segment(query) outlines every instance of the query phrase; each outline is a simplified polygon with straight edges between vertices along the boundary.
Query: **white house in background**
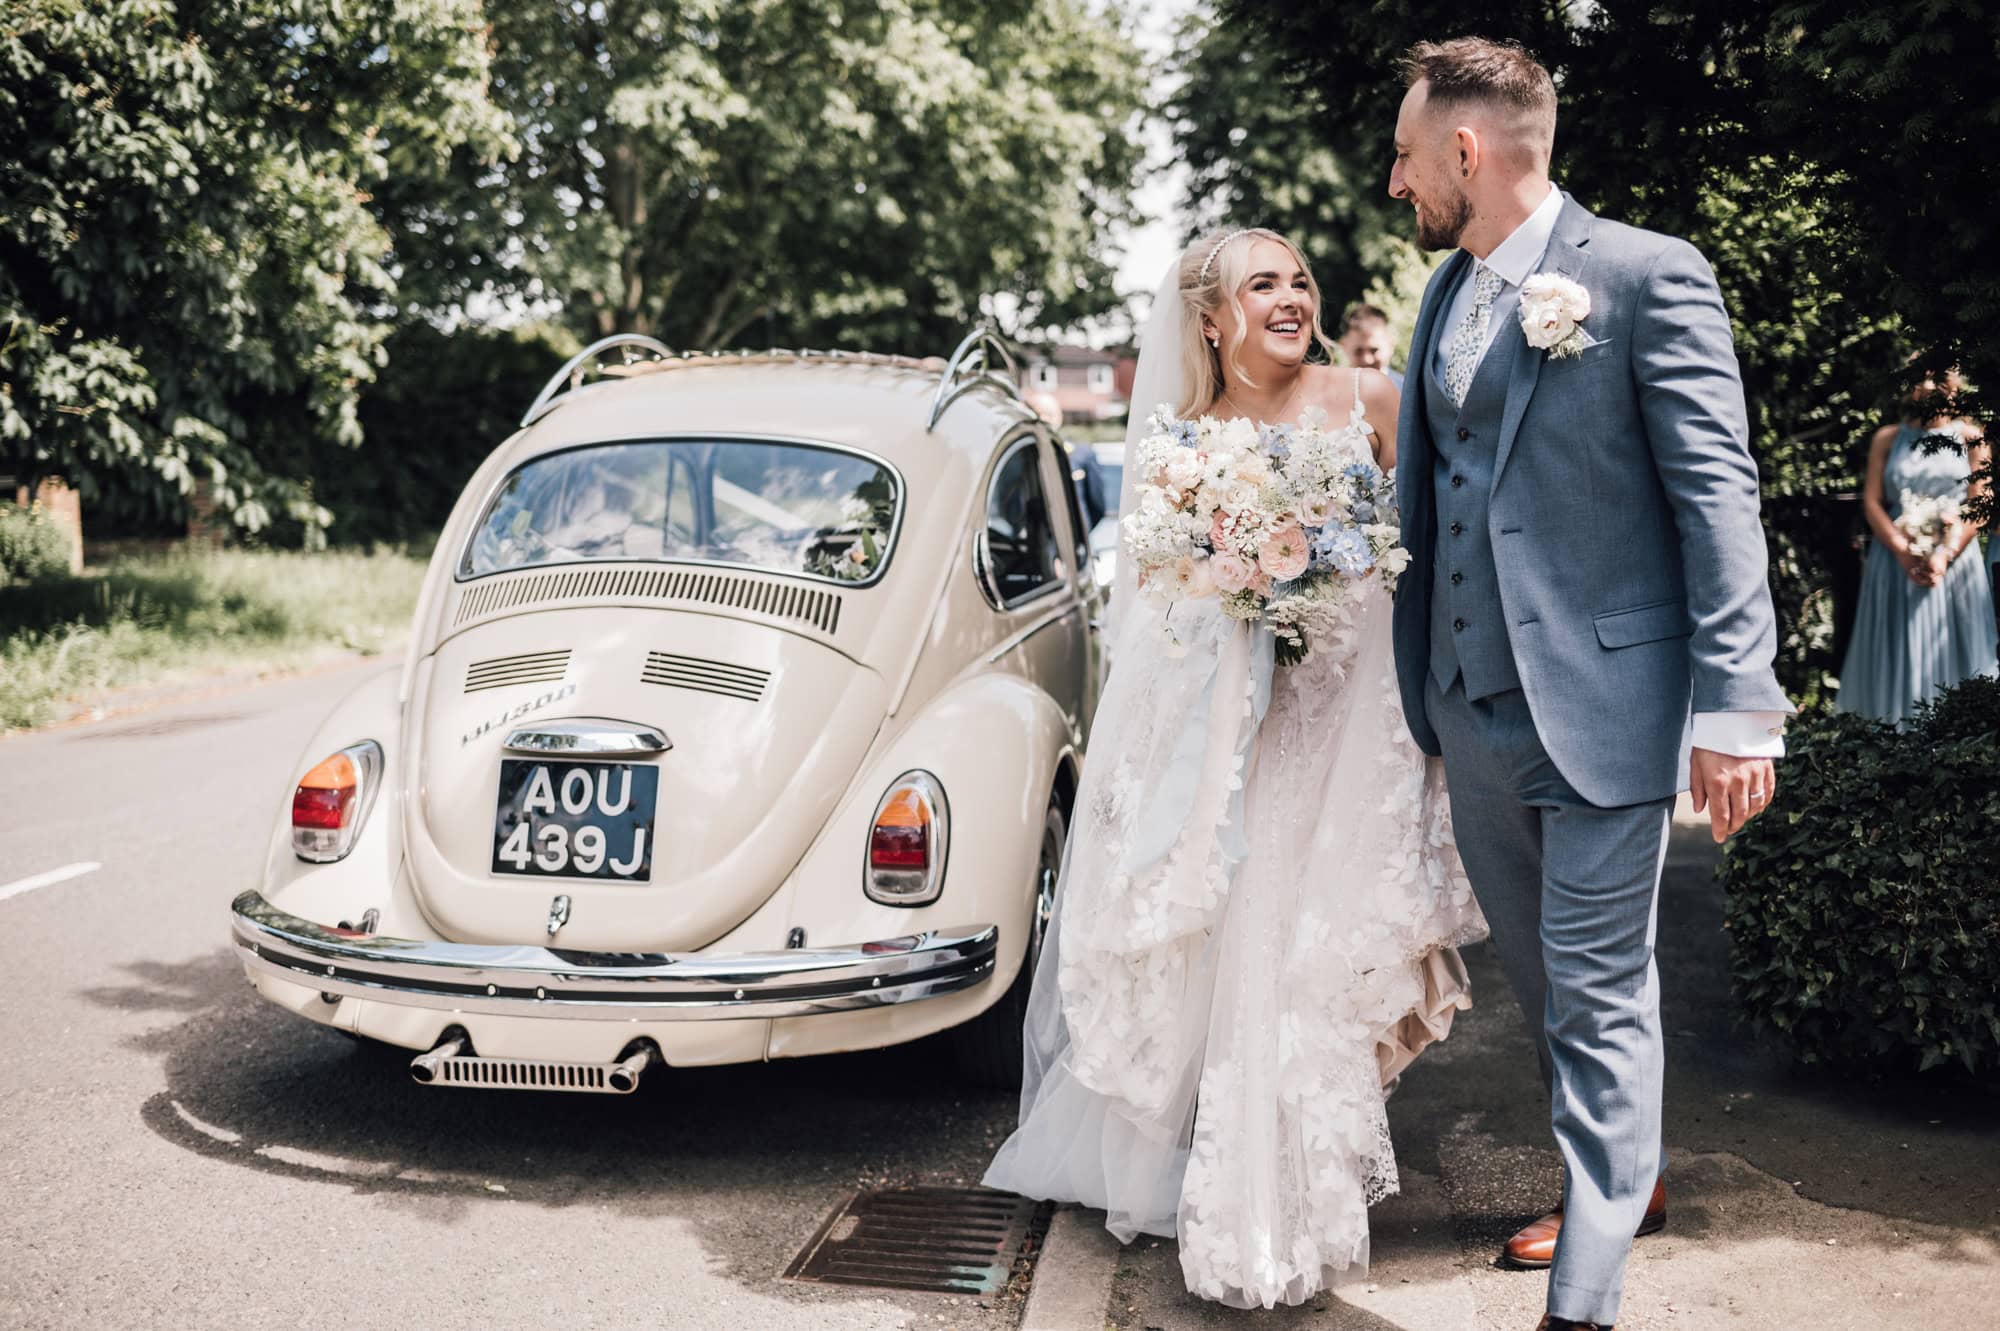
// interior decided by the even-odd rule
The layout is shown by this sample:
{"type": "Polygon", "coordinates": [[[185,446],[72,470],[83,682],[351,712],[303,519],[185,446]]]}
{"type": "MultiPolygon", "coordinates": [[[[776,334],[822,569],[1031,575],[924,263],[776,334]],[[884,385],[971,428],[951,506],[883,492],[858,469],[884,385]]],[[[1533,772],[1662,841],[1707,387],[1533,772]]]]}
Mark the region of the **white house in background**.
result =
{"type": "Polygon", "coordinates": [[[1026,391],[1052,393],[1060,405],[1065,423],[1090,422],[1122,418],[1127,412],[1137,358],[1128,350],[1100,350],[1083,347],[1059,346],[1044,354],[1030,354],[1021,371],[1021,387],[1026,391]]]}

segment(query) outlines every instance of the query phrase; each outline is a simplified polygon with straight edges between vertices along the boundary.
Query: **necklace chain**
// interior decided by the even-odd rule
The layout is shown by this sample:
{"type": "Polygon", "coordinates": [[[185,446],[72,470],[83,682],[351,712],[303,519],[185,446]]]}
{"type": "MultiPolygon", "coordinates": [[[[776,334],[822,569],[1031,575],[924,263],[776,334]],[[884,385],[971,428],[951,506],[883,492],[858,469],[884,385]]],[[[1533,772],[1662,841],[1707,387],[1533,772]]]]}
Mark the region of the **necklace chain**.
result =
{"type": "MultiPolygon", "coordinates": [[[[1301,365],[1299,373],[1295,376],[1292,388],[1274,414],[1261,420],[1266,424],[1274,424],[1281,423],[1285,414],[1298,394],[1305,378],[1304,367],[1301,365]]],[[[1245,418],[1255,421],[1261,419],[1247,411],[1224,390],[1220,394],[1220,398],[1245,418]]]]}

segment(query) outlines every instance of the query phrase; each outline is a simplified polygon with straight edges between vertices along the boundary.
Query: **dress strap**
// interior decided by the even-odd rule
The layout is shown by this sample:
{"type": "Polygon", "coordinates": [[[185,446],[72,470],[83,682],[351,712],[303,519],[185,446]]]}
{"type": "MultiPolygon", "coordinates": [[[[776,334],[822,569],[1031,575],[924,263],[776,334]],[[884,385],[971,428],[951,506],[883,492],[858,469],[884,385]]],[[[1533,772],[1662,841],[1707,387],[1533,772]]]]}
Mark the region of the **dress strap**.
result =
{"type": "Polygon", "coordinates": [[[1353,372],[1354,400],[1350,418],[1350,424],[1359,424],[1365,415],[1361,392],[1361,380],[1362,370],[1356,367],[1353,372]]]}

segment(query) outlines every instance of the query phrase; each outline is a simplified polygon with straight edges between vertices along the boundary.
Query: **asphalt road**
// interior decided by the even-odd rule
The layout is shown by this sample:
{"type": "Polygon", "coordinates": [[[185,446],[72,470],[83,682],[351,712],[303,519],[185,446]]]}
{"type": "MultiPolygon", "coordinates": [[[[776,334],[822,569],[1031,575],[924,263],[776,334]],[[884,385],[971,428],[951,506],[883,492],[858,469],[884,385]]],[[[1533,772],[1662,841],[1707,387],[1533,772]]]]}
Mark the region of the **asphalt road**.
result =
{"type": "Polygon", "coordinates": [[[108,721],[0,740],[0,1255],[0,1327],[510,1328],[1001,1328],[1019,1320],[1017,1295],[981,1300],[783,1283],[779,1273],[841,1198],[860,1187],[973,1184],[1014,1117],[1013,1095],[966,1089],[930,1048],[713,1070],[656,1070],[632,1097],[425,1089],[408,1080],[405,1057],[364,1048],[257,1000],[227,946],[227,902],[253,880],[290,766],[323,712],[380,663],[266,685],[108,721]],[[62,881],[4,894],[67,867],[62,881]]]}

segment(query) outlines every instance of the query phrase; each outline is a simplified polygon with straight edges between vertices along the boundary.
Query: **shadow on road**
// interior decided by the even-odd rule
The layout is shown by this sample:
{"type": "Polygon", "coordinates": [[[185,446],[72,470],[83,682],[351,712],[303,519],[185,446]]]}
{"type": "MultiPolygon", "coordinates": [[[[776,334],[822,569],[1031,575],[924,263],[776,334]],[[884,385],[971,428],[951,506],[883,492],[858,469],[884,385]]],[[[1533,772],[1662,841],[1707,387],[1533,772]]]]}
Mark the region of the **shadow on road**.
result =
{"type": "Polygon", "coordinates": [[[182,966],[133,966],[130,982],[85,991],[90,1000],[126,1011],[184,1014],[181,1020],[128,1042],[162,1060],[167,1087],[141,1106],[141,1119],[159,1137],[196,1154],[274,1176],[328,1183],[399,1202],[450,1224],[478,1206],[522,1201],[545,1206],[613,1207],[628,1214],[677,1217],[693,1225],[723,1274],[753,1282],[772,1279],[840,1197],[858,1188],[912,1183],[971,1186],[1014,1116],[1015,1095],[965,1087],[941,1052],[928,1042],[880,1052],[713,1069],[656,1069],[630,1097],[424,1088],[407,1077],[408,1052],[360,1042],[303,1021],[257,998],[232,954],[220,951],[182,966]]]}

